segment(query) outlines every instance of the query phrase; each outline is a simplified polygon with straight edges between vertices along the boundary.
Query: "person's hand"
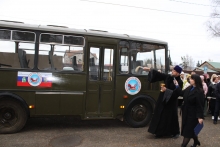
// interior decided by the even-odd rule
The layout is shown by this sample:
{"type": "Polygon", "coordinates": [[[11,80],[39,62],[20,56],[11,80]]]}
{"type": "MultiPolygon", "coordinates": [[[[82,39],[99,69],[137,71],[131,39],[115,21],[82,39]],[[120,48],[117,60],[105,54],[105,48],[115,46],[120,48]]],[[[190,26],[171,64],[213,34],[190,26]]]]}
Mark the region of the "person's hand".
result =
{"type": "Polygon", "coordinates": [[[150,68],[148,67],[143,67],[143,70],[148,71],[150,71],[150,68]]]}
{"type": "Polygon", "coordinates": [[[165,86],[161,86],[161,92],[165,92],[166,91],[166,87],[165,86]]]}
{"type": "Polygon", "coordinates": [[[198,117],[198,121],[201,125],[203,123],[203,119],[199,118],[198,117]]]}
{"type": "Polygon", "coordinates": [[[176,79],[174,79],[173,82],[175,85],[176,86],[178,86],[179,85],[176,79]]]}

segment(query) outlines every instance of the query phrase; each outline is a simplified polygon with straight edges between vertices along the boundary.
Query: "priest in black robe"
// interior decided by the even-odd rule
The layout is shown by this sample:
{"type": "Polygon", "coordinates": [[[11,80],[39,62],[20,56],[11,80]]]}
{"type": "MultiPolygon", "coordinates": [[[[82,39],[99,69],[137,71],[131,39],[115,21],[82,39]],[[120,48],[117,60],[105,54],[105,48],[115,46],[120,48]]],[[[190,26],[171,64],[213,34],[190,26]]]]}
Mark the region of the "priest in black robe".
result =
{"type": "Polygon", "coordinates": [[[151,83],[159,81],[164,81],[165,87],[162,87],[157,101],[155,107],[154,114],[149,127],[148,132],[149,132],[155,135],[155,137],[159,137],[168,136],[176,138],[179,137],[180,132],[178,118],[178,108],[177,103],[179,95],[179,91],[175,89],[178,87],[175,86],[174,81],[175,80],[177,81],[181,89],[182,89],[183,83],[180,77],[180,73],[182,72],[182,68],[177,65],[178,66],[175,66],[170,75],[168,74],[161,73],[155,70],[152,70],[149,72],[148,79],[151,83]]]}

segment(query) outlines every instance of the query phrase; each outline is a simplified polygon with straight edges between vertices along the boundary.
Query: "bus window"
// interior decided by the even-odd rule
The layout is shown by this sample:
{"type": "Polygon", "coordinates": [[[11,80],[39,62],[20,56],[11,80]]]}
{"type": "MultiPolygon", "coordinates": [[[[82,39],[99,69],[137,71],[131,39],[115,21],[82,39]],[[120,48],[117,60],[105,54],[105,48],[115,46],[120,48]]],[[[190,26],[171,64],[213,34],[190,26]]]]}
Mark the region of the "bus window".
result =
{"type": "Polygon", "coordinates": [[[104,51],[104,64],[103,77],[103,81],[112,81],[113,71],[114,73],[113,68],[113,62],[114,50],[112,49],[107,49],[107,47],[104,51]]]}
{"type": "Polygon", "coordinates": [[[99,60],[100,48],[91,47],[90,50],[90,54],[89,69],[89,79],[92,80],[99,80],[99,76],[98,72],[99,62],[100,62],[99,60]]]}
{"type": "Polygon", "coordinates": [[[129,67],[128,62],[129,64],[128,59],[128,49],[126,48],[121,48],[120,51],[120,65],[119,69],[120,67],[120,72],[123,73],[128,73],[129,68],[127,67],[129,67]]]}
{"type": "Polygon", "coordinates": [[[49,47],[45,48],[39,58],[45,58],[46,61],[46,55],[47,57],[47,65],[40,63],[44,63],[43,59],[39,64],[45,67],[41,67],[41,69],[48,70],[55,70],[62,71],[60,70],[77,71],[83,71],[84,61],[84,45],[85,41],[84,37],[80,36],[65,35],[61,34],[42,33],[40,36],[40,43],[44,44],[48,44],[49,47]],[[44,66],[49,66],[47,67],[44,66]]]}
{"type": "Polygon", "coordinates": [[[35,37],[36,37],[34,32],[25,31],[13,30],[0,29],[0,68],[33,68],[34,66],[34,62],[33,64],[34,58],[34,49],[35,37]],[[9,42],[12,41],[14,42],[9,42]],[[25,42],[27,43],[22,43],[25,42]]]}
{"type": "Polygon", "coordinates": [[[47,44],[53,43],[58,44],[62,44],[63,36],[64,35],[52,34],[42,33],[40,37],[40,42],[43,43],[49,43],[47,44]]]}
{"type": "Polygon", "coordinates": [[[84,65],[84,52],[83,47],[71,47],[65,46],[67,47],[62,47],[62,50],[61,48],[59,49],[60,48],[55,49],[56,54],[62,56],[63,56],[63,70],[70,70],[79,71],[83,71],[84,65]],[[64,52],[62,54],[62,51],[66,51],[64,52]]]}
{"type": "Polygon", "coordinates": [[[38,63],[38,69],[43,70],[51,70],[52,68],[51,61],[49,57],[49,53],[51,49],[51,46],[49,45],[40,44],[39,46],[39,50],[38,63]]]}
{"type": "MultiPolygon", "coordinates": [[[[27,43],[19,43],[18,55],[22,50],[23,54],[24,52],[26,53],[26,57],[22,57],[25,59],[22,59],[27,61],[24,61],[24,63],[27,62],[27,67],[31,69],[35,68],[34,67],[34,57],[35,51],[34,47],[35,49],[35,44],[27,43]]],[[[20,59],[20,54],[19,57],[20,59]]],[[[24,66],[26,66],[25,64],[24,66]]]]}
{"type": "Polygon", "coordinates": [[[123,74],[128,74],[129,68],[129,51],[128,53],[129,46],[129,42],[127,41],[120,41],[119,43],[120,51],[119,49],[120,54],[119,59],[120,63],[119,68],[119,72],[123,74]]]}
{"type": "Polygon", "coordinates": [[[71,47],[67,46],[49,45],[41,44],[40,46],[39,55],[38,68],[42,70],[56,70],[60,71],[64,70],[73,71],[82,71],[83,69],[83,59],[84,55],[83,51],[83,47],[71,47]]]}
{"type": "MultiPolygon", "coordinates": [[[[151,68],[152,66],[153,57],[153,53],[152,51],[148,52],[149,51],[143,51],[137,50],[137,52],[135,52],[135,54],[132,59],[134,60],[131,60],[131,70],[132,74],[136,74],[147,75],[148,73],[147,71],[143,70],[143,67],[147,67],[151,68]]],[[[135,50],[131,51],[134,52],[134,51],[135,50]]]]}
{"type": "Polygon", "coordinates": [[[155,51],[156,57],[156,61],[157,65],[156,63],[157,67],[156,66],[157,69],[157,70],[164,73],[165,71],[165,50],[164,49],[160,49],[155,51]]]}
{"type": "Polygon", "coordinates": [[[133,42],[132,41],[131,48],[131,73],[133,74],[146,75],[148,74],[148,70],[145,68],[152,68],[156,69],[161,72],[165,72],[165,50],[163,46],[156,45],[152,44],[144,44],[133,42]]]}
{"type": "Polygon", "coordinates": [[[31,42],[35,42],[35,33],[31,32],[23,31],[14,31],[13,29],[12,34],[12,40],[16,41],[31,42]]]}
{"type": "Polygon", "coordinates": [[[15,68],[19,69],[20,68],[28,68],[32,69],[34,66],[34,44],[28,43],[18,43],[7,41],[0,41],[0,68],[15,68]],[[15,49],[16,43],[19,47],[18,50],[15,49]]]}
{"type": "Polygon", "coordinates": [[[3,40],[10,40],[11,38],[11,31],[9,30],[0,30],[0,39],[3,40]]]}
{"type": "Polygon", "coordinates": [[[20,68],[19,60],[18,55],[19,54],[15,53],[15,44],[14,42],[4,41],[0,41],[0,68],[20,68]]]}

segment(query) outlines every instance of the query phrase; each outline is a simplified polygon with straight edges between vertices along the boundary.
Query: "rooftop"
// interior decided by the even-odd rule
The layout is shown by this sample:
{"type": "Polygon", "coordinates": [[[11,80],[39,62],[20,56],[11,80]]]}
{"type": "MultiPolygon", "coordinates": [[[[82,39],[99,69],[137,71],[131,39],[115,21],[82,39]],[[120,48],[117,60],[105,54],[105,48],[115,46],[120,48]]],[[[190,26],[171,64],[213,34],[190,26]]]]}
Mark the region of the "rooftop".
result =
{"type": "Polygon", "coordinates": [[[208,63],[215,68],[216,68],[220,69],[220,62],[208,62],[207,60],[207,64],[208,63]]]}
{"type": "Polygon", "coordinates": [[[110,33],[110,32],[100,30],[96,30],[78,29],[70,28],[62,26],[50,25],[38,25],[26,24],[21,22],[17,22],[0,20],[0,27],[9,28],[23,29],[30,30],[38,30],[51,32],[62,33],[74,34],[83,35],[87,35],[104,37],[121,39],[130,40],[147,42],[154,43],[158,44],[167,45],[167,42],[162,41],[154,39],[141,37],[131,35],[123,34],[110,33]]]}
{"type": "MultiPolygon", "coordinates": [[[[204,68],[200,67],[199,67],[194,70],[203,71],[204,71],[204,68]]],[[[219,72],[211,69],[207,69],[207,72],[216,72],[214,73],[219,72]]]]}

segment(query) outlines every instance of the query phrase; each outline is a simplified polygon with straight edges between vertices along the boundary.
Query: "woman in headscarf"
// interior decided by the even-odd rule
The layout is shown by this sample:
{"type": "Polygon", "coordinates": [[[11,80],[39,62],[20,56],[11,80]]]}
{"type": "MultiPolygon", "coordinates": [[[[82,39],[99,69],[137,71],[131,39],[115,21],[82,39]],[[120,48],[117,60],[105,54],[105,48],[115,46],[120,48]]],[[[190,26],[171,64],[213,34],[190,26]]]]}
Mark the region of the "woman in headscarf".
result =
{"type": "Polygon", "coordinates": [[[183,87],[183,91],[184,90],[188,87],[190,86],[190,81],[191,75],[187,75],[186,81],[183,87]]]}

